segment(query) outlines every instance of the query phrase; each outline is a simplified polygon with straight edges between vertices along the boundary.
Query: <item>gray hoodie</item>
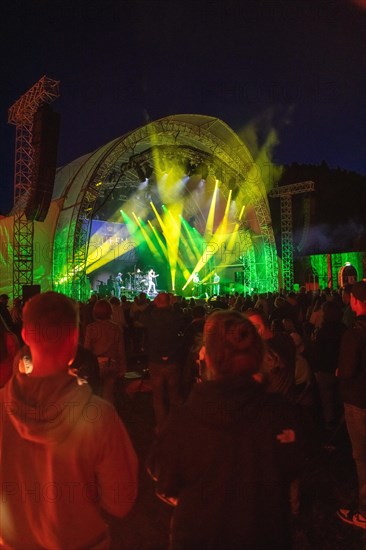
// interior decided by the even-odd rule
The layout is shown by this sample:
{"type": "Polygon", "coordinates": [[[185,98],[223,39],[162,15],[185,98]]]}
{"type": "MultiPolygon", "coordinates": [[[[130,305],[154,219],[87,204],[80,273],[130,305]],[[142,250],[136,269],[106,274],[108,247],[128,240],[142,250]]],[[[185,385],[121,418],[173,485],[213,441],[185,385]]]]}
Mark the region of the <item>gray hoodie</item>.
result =
{"type": "Polygon", "coordinates": [[[101,509],[112,515],[122,517],[130,510],[136,497],[137,489],[137,459],[126,430],[113,407],[105,401],[94,395],[87,384],[79,385],[78,379],[67,372],[45,377],[37,377],[20,373],[15,374],[0,392],[0,546],[22,550],[39,549],[56,550],[101,549],[108,548],[110,543],[108,528],[101,514],[101,509]]]}

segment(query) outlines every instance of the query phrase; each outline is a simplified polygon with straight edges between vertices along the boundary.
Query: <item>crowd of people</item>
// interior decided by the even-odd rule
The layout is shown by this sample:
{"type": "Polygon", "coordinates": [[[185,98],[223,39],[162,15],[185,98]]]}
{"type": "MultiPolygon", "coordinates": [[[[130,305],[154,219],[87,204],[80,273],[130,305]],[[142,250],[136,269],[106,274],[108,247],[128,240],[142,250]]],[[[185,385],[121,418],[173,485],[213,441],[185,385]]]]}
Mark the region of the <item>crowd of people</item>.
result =
{"type": "Polygon", "coordinates": [[[366,530],[366,280],[344,289],[245,296],[238,293],[199,301],[161,292],[152,300],[142,291],[131,302],[124,296],[107,299],[92,295],[87,303],[76,303],[61,294],[48,292],[32,297],[24,306],[16,299],[10,311],[6,294],[0,297],[0,398],[2,421],[0,425],[1,486],[0,513],[0,548],[46,549],[108,548],[111,544],[108,526],[113,517],[124,517],[132,507],[137,495],[137,458],[127,431],[115,408],[117,396],[128,389],[128,371],[136,368],[136,358],[146,358],[146,369],[136,375],[149,377],[156,433],[146,466],[155,481],[159,497],[174,506],[170,537],[171,549],[238,549],[291,548],[291,518],[297,515],[301,506],[300,475],[318,446],[329,446],[341,422],[346,423],[358,478],[358,504],[354,508],[346,503],[337,512],[340,520],[366,530]]]}

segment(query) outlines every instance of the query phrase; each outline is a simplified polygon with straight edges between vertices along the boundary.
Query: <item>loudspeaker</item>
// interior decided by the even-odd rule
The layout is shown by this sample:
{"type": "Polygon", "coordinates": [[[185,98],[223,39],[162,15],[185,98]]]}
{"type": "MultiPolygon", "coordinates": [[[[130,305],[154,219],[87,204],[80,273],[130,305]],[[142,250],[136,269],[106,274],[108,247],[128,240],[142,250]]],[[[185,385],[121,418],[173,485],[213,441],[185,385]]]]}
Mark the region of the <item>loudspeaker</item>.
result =
{"type": "Polygon", "coordinates": [[[242,271],[237,271],[235,272],[234,273],[234,281],[237,283],[244,284],[244,272],[242,271]]]}
{"type": "Polygon", "coordinates": [[[23,285],[22,288],[22,297],[23,305],[25,304],[27,300],[40,293],[41,291],[41,286],[39,285],[33,284],[31,285],[23,285]]]}
{"type": "Polygon", "coordinates": [[[60,115],[54,112],[47,103],[39,109],[35,114],[33,120],[32,144],[34,151],[34,164],[32,174],[32,181],[30,194],[25,209],[25,214],[28,220],[39,221],[44,221],[48,211],[52,197],[56,170],[58,144],[60,124],[60,115]]]}

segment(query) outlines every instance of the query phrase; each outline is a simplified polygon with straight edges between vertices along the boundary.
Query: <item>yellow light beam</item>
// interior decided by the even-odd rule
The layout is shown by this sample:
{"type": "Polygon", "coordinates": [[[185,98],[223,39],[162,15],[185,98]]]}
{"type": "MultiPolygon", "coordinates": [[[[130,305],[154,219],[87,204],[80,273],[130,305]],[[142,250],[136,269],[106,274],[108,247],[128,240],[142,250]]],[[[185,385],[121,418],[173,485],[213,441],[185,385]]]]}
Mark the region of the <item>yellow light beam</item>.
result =
{"type": "MultiPolygon", "coordinates": [[[[168,253],[167,248],[164,244],[156,229],[153,225],[149,219],[148,222],[156,238],[157,239],[166,259],[168,262],[168,253]]],[[[189,278],[189,271],[185,265],[182,259],[178,256],[178,264],[185,278],[189,278]]]]}
{"type": "Polygon", "coordinates": [[[227,254],[231,253],[234,248],[234,245],[236,241],[238,236],[238,232],[240,225],[239,223],[236,223],[232,234],[231,234],[226,248],[226,252],[227,254]]]}
{"type": "Polygon", "coordinates": [[[108,263],[124,255],[129,253],[143,242],[137,238],[136,234],[133,239],[131,238],[127,239],[121,243],[113,245],[107,241],[100,246],[92,247],[92,250],[89,244],[89,252],[87,260],[87,265],[86,272],[90,273],[108,263]]]}
{"type": "Polygon", "coordinates": [[[180,201],[165,209],[165,221],[170,237],[171,237],[168,243],[168,247],[169,259],[171,267],[172,288],[175,289],[175,283],[177,262],[179,254],[179,246],[182,234],[181,229],[181,216],[183,209],[183,202],[180,201]]]}
{"type": "MultiPolygon", "coordinates": [[[[200,258],[201,253],[195,242],[192,235],[192,231],[188,227],[188,222],[184,221],[183,222],[183,226],[188,236],[188,238],[191,244],[190,248],[194,254],[195,258],[195,262],[196,261],[200,258]]],[[[202,240],[203,242],[203,237],[202,240]]]]}
{"type": "Polygon", "coordinates": [[[204,238],[206,239],[208,235],[212,235],[213,233],[214,221],[216,205],[216,201],[218,188],[218,179],[215,180],[215,185],[208,214],[204,234],[204,238]]]}
{"type": "Polygon", "coordinates": [[[148,222],[148,223],[156,238],[163,253],[165,258],[167,259],[168,255],[167,254],[167,248],[163,242],[156,229],[153,225],[149,219],[148,222]]]}
{"type": "Polygon", "coordinates": [[[149,236],[138,218],[134,212],[131,213],[134,217],[144,237],[150,251],[154,254],[158,255],[158,251],[156,247],[149,236]]]}
{"type": "Polygon", "coordinates": [[[111,261],[115,260],[124,255],[131,252],[133,249],[138,247],[144,240],[137,225],[131,220],[127,214],[121,211],[129,233],[129,238],[122,241],[117,241],[115,235],[104,241],[98,233],[95,233],[92,237],[89,244],[89,249],[87,261],[87,273],[89,273],[111,261]]]}

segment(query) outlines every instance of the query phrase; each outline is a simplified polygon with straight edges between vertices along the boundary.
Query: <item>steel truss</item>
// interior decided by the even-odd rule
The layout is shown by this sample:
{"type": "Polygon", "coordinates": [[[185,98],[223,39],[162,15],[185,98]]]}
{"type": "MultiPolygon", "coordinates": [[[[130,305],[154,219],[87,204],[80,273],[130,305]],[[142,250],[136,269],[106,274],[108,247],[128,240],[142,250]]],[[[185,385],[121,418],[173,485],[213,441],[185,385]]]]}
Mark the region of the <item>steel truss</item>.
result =
{"type": "Polygon", "coordinates": [[[243,283],[246,288],[251,290],[257,287],[257,278],[256,259],[252,239],[248,230],[241,228],[239,232],[240,234],[240,242],[244,250],[243,254],[240,258],[243,268],[243,283]]]}
{"type": "Polygon", "coordinates": [[[315,191],[314,190],[315,185],[313,181],[306,181],[277,187],[270,191],[269,196],[275,198],[280,197],[281,227],[282,268],[283,282],[284,289],[288,291],[293,290],[294,278],[293,242],[292,206],[292,195],[315,191]]]}
{"type": "Polygon", "coordinates": [[[332,288],[337,286],[337,284],[340,286],[338,282],[338,278],[340,271],[343,266],[342,256],[340,253],[336,253],[331,255],[331,268],[332,266],[331,273],[331,278],[329,281],[329,274],[328,277],[327,286],[328,288],[332,288]]]}
{"type": "Polygon", "coordinates": [[[13,211],[14,217],[13,240],[13,297],[21,296],[23,285],[33,284],[33,248],[34,222],[26,218],[24,211],[28,203],[34,174],[35,154],[33,144],[33,122],[34,116],[40,106],[51,102],[59,96],[59,82],[44,76],[35,84],[10,107],[8,113],[8,122],[16,126],[14,185],[14,204],[13,211]]]}
{"type": "MultiPolygon", "coordinates": [[[[176,154],[198,161],[210,159],[211,164],[232,175],[244,185],[249,165],[253,163],[249,156],[246,160],[240,153],[244,148],[239,139],[235,145],[229,144],[210,132],[210,128],[216,121],[198,125],[180,121],[168,117],[149,124],[136,130],[130,134],[112,142],[80,191],[74,207],[73,222],[69,225],[66,249],[66,274],[62,273],[60,262],[58,262],[56,277],[65,275],[67,280],[66,292],[74,298],[84,300],[90,292],[87,287],[86,268],[92,218],[98,195],[102,187],[100,183],[106,179],[117,163],[125,173],[139,163],[140,165],[151,161],[154,152],[160,149],[163,155],[169,154],[169,149],[174,146],[176,154]],[[137,153],[138,146],[143,147],[143,152],[137,153]]],[[[261,235],[266,256],[263,260],[266,267],[267,281],[277,288],[277,259],[274,254],[275,242],[270,220],[268,206],[260,192],[254,195],[248,194],[253,202],[262,231],[261,235]]]]}

